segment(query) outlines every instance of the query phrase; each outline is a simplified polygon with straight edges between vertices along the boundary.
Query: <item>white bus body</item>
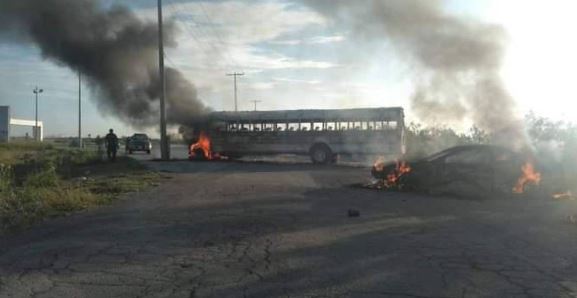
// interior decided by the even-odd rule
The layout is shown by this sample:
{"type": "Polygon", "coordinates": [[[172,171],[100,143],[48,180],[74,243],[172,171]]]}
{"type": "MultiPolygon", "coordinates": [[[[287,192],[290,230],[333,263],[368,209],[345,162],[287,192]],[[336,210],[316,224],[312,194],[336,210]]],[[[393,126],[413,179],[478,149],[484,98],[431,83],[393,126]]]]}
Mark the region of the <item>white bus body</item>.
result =
{"type": "Polygon", "coordinates": [[[224,112],[214,112],[209,117],[209,124],[205,129],[210,138],[212,151],[224,156],[237,157],[245,155],[278,154],[308,154],[315,163],[328,163],[334,161],[337,155],[375,155],[398,156],[404,154],[404,113],[402,108],[364,108],[360,109],[303,110],[224,112]]]}

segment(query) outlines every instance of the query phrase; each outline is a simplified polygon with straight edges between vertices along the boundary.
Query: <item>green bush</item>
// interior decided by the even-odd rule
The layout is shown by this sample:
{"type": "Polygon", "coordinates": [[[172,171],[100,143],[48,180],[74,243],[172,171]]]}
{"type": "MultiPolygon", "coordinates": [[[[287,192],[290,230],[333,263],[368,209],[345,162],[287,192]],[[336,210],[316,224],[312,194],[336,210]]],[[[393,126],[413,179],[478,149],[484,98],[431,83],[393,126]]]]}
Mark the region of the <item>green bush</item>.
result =
{"type": "Polygon", "coordinates": [[[45,166],[45,168],[38,172],[32,174],[27,177],[24,183],[24,187],[29,188],[37,188],[54,187],[58,187],[60,178],[56,172],[56,167],[50,163],[45,166]]]}

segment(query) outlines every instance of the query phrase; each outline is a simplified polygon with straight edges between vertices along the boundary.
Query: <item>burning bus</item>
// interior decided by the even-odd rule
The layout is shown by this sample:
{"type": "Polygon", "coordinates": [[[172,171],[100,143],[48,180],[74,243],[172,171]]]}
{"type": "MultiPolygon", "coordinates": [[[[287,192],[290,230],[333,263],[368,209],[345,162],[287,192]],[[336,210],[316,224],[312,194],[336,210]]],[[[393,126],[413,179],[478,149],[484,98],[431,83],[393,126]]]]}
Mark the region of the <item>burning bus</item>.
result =
{"type": "Polygon", "coordinates": [[[196,125],[193,130],[193,142],[189,149],[190,159],[216,159],[223,156],[234,158],[249,155],[290,154],[309,155],[313,163],[324,164],[335,162],[338,155],[379,155],[395,158],[404,154],[405,148],[404,110],[399,107],[387,108],[292,110],[225,112],[212,112],[204,123],[196,125]]]}

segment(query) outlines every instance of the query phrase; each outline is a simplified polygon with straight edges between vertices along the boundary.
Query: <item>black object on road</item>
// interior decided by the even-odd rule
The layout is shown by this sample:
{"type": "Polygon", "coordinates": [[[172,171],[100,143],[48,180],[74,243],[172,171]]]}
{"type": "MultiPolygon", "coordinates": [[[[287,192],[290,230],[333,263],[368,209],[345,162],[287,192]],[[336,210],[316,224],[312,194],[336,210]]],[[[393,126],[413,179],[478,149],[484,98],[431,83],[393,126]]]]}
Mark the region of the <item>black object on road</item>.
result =
{"type": "Polygon", "coordinates": [[[355,209],[349,209],[348,212],[348,216],[351,217],[359,217],[360,215],[360,211],[355,209]]]}

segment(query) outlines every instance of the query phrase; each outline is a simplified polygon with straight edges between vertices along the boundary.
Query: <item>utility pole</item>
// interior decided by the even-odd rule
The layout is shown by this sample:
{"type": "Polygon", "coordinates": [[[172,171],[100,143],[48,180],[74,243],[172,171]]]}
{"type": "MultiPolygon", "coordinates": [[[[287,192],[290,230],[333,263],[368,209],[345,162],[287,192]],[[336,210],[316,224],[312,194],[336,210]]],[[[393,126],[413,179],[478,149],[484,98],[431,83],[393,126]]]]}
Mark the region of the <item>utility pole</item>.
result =
{"type": "Polygon", "coordinates": [[[235,112],[238,112],[237,95],[237,76],[243,76],[244,74],[245,73],[241,73],[233,72],[235,73],[227,74],[225,75],[229,76],[233,76],[234,80],[234,98],[235,112]]]}
{"type": "Polygon", "coordinates": [[[170,159],[168,143],[166,131],[166,121],[165,98],[166,91],[165,88],[164,56],[163,35],[163,28],[162,5],[162,0],[158,0],[158,27],[159,35],[158,33],[159,41],[159,65],[160,95],[160,138],[161,160],[168,160],[170,159]]]}
{"type": "Polygon", "coordinates": [[[79,148],[83,148],[82,137],[82,117],[81,92],[81,73],[79,70],[78,75],[78,144],[79,148]]]}
{"type": "Polygon", "coordinates": [[[36,86],[33,92],[35,95],[35,120],[34,135],[35,141],[39,141],[40,139],[38,125],[38,94],[43,92],[43,89],[40,89],[36,86]]]}
{"type": "Polygon", "coordinates": [[[250,101],[254,103],[254,111],[257,111],[257,103],[261,102],[261,100],[252,100],[250,101]]]}

